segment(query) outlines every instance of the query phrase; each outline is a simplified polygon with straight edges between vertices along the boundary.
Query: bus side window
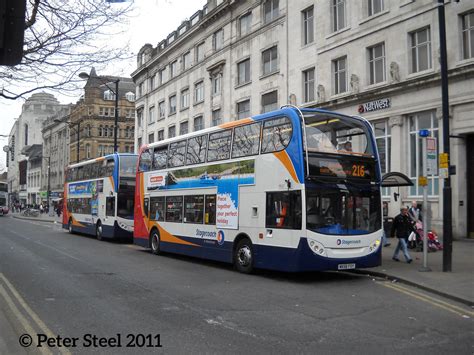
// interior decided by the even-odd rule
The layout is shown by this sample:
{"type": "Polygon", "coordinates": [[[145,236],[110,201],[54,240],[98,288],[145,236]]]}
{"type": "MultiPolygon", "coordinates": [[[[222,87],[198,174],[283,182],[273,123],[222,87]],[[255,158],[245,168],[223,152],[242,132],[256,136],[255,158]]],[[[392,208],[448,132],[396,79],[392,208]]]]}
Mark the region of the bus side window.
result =
{"type": "Polygon", "coordinates": [[[145,216],[147,219],[149,215],[149,206],[150,198],[148,197],[147,196],[144,200],[144,210],[143,208],[145,216]]]}
{"type": "Polygon", "coordinates": [[[106,200],[106,216],[110,216],[114,217],[115,215],[115,196],[111,197],[107,197],[106,200]]]}
{"type": "Polygon", "coordinates": [[[151,170],[152,162],[152,154],[150,150],[151,149],[148,149],[143,151],[140,157],[139,164],[139,170],[142,171],[147,171],[151,170]]]}
{"type": "Polygon", "coordinates": [[[266,202],[266,228],[298,229],[301,229],[302,221],[302,212],[301,191],[291,191],[287,192],[271,192],[267,193],[266,202]]]}

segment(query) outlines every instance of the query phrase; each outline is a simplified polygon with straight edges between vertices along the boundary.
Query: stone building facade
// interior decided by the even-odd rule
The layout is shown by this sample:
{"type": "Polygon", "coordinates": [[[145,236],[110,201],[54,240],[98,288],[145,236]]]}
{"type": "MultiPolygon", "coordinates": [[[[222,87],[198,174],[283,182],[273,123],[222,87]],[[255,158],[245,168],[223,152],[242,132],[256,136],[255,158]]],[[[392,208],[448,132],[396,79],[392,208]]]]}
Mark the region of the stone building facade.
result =
{"type": "MultiPolygon", "coordinates": [[[[26,203],[31,203],[36,202],[28,199],[28,188],[31,191],[30,198],[34,192],[34,199],[36,200],[36,191],[39,190],[41,183],[41,170],[35,164],[34,171],[28,172],[28,158],[26,154],[31,146],[36,145],[41,145],[43,138],[41,132],[43,122],[50,116],[53,115],[60,110],[62,106],[54,96],[47,93],[42,92],[33,94],[23,105],[21,114],[16,120],[12,128],[9,138],[9,154],[8,181],[10,202],[16,201],[26,203]],[[28,181],[33,185],[28,186],[28,181]]],[[[39,163],[40,168],[42,163],[39,163]]]]}
{"type": "MultiPolygon", "coordinates": [[[[384,201],[388,203],[389,216],[394,216],[402,205],[408,205],[413,199],[421,203],[422,191],[416,182],[421,173],[421,144],[417,132],[421,129],[428,129],[433,137],[442,138],[439,45],[437,2],[430,0],[378,0],[356,1],[341,0],[311,1],[267,0],[261,1],[209,0],[207,5],[155,46],[145,44],[137,56],[137,68],[132,75],[137,88],[136,146],[275,109],[289,103],[305,107],[321,107],[352,115],[363,115],[374,125],[383,172],[400,171],[415,181],[414,187],[384,189],[384,201]],[[395,201],[394,192],[401,195],[395,201]]],[[[474,184],[469,177],[474,169],[474,93],[472,89],[474,73],[474,3],[467,1],[449,2],[445,4],[448,53],[451,134],[457,137],[451,140],[451,163],[457,167],[456,175],[452,176],[453,194],[453,232],[456,237],[474,236],[474,184]]],[[[442,232],[442,179],[437,175],[429,178],[429,206],[425,206],[425,213],[431,216],[432,227],[442,232]]],[[[442,140],[438,139],[438,146],[442,151],[442,140]]]]}
{"type": "Polygon", "coordinates": [[[77,155],[77,131],[79,127],[79,161],[90,159],[112,153],[114,152],[115,97],[115,81],[119,79],[119,99],[118,106],[119,110],[118,129],[118,152],[134,152],[135,100],[135,86],[130,78],[106,76],[98,76],[94,68],[92,69],[84,89],[84,94],[78,102],[72,107],[68,121],[70,128],[69,135],[69,155],[71,164],[78,162],[77,155]]]}
{"type": "Polygon", "coordinates": [[[49,181],[50,197],[53,201],[63,197],[64,183],[64,173],[65,169],[69,164],[69,127],[66,122],[69,120],[70,110],[72,105],[66,105],[54,115],[45,120],[42,127],[43,141],[43,151],[41,188],[42,196],[47,195],[48,187],[48,172],[50,175],[49,181]]]}

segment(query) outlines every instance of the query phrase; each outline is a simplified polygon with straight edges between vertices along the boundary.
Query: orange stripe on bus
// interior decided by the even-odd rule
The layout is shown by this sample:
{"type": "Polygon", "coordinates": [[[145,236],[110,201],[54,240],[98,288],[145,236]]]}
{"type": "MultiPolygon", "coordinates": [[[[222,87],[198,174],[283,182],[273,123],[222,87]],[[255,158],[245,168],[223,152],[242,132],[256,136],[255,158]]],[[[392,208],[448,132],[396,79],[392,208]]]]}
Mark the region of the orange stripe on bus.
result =
{"type": "Polygon", "coordinates": [[[236,121],[229,122],[219,125],[219,128],[230,128],[254,122],[251,118],[246,118],[236,121]]]}
{"type": "Polygon", "coordinates": [[[184,240],[175,236],[168,232],[164,229],[158,224],[154,224],[158,227],[160,235],[160,240],[164,242],[175,243],[175,244],[190,245],[192,246],[201,247],[197,244],[195,244],[184,240]]]}
{"type": "Polygon", "coordinates": [[[281,152],[277,152],[273,153],[280,161],[285,167],[290,175],[296,183],[300,183],[299,182],[295,169],[291,160],[287,152],[285,151],[279,151],[281,152]]]}
{"type": "Polygon", "coordinates": [[[112,176],[109,176],[109,179],[112,186],[112,190],[115,192],[114,180],[112,176]]]}

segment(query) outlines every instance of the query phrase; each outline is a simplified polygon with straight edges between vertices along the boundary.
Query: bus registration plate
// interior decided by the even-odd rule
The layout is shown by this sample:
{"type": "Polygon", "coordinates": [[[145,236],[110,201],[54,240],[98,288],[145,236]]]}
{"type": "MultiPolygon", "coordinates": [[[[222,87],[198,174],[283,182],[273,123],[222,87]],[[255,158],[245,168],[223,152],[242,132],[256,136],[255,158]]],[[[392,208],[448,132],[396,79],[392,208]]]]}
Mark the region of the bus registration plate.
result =
{"type": "Polygon", "coordinates": [[[344,270],[355,269],[356,266],[355,263],[350,263],[348,264],[338,264],[338,270],[344,270]]]}

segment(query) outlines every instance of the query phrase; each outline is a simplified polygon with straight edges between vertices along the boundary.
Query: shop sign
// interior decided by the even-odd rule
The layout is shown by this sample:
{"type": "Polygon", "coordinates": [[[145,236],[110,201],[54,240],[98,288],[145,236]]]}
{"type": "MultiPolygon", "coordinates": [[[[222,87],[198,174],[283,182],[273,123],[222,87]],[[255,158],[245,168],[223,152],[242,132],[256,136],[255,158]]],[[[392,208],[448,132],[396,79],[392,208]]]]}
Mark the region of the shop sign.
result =
{"type": "Polygon", "coordinates": [[[381,99],[372,101],[359,105],[358,110],[360,114],[368,112],[371,112],[379,110],[386,109],[391,107],[391,102],[389,98],[383,98],[385,99],[381,99]]]}

